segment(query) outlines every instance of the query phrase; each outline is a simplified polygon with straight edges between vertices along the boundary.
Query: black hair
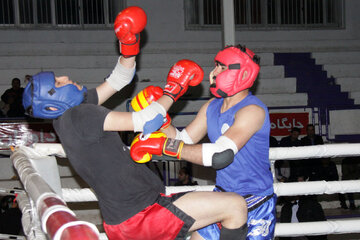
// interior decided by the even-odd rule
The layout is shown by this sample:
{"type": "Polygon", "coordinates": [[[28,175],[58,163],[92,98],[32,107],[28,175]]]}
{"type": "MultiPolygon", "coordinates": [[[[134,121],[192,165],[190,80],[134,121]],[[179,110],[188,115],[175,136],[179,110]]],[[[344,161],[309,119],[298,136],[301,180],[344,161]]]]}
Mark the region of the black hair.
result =
{"type": "Polygon", "coordinates": [[[292,132],[296,132],[300,133],[301,132],[300,128],[294,127],[293,129],[292,127],[291,134],[292,132]]]}
{"type": "Polygon", "coordinates": [[[21,83],[21,80],[18,78],[14,78],[13,77],[12,82],[17,81],[21,83]]]}
{"type": "Polygon", "coordinates": [[[179,170],[181,171],[185,173],[185,174],[190,176],[191,175],[190,170],[188,167],[183,167],[179,170]]]}

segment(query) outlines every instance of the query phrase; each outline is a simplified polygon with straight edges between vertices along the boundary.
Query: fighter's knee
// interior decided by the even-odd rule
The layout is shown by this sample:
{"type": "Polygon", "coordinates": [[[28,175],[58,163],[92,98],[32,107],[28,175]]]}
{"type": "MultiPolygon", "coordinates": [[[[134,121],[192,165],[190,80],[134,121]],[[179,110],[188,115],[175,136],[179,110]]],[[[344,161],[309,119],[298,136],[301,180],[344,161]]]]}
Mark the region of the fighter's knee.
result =
{"type": "Polygon", "coordinates": [[[243,213],[243,212],[247,214],[247,205],[245,199],[241,196],[235,193],[232,193],[232,198],[233,206],[234,210],[236,210],[242,213],[243,213]]]}
{"type": "Polygon", "coordinates": [[[230,198],[228,208],[232,218],[237,220],[236,223],[238,220],[238,224],[243,224],[245,221],[246,223],[247,215],[247,205],[245,199],[241,196],[235,193],[230,193],[230,198]]]}

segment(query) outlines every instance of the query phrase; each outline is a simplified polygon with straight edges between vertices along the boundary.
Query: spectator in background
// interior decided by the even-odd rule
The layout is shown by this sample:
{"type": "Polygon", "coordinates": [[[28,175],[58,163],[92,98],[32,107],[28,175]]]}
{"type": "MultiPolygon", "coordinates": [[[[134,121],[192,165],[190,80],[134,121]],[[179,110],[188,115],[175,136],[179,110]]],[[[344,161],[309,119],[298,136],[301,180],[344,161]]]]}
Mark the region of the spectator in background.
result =
{"type": "MultiPolygon", "coordinates": [[[[285,160],[277,160],[274,165],[275,171],[275,176],[279,183],[280,182],[286,182],[289,180],[290,174],[290,170],[289,161],[285,160]]],[[[276,138],[272,136],[270,136],[270,147],[279,147],[279,144],[276,138]]],[[[280,197],[279,197],[278,200],[282,198],[280,197]]]]}
{"type": "MultiPolygon", "coordinates": [[[[285,169],[290,169],[290,173],[287,175],[289,175],[286,179],[286,181],[291,181],[289,182],[297,181],[297,178],[301,176],[306,176],[304,162],[301,160],[290,160],[292,161],[284,160],[280,160],[282,161],[277,161],[281,167],[282,168],[286,168],[278,172],[285,171],[287,170],[285,169]]],[[[285,137],[283,137],[280,141],[280,147],[296,147],[301,146],[301,141],[299,140],[300,130],[299,128],[295,127],[293,128],[292,128],[289,136],[285,137]]]]}
{"type": "Polygon", "coordinates": [[[182,167],[179,171],[178,176],[178,180],[175,184],[175,186],[180,186],[193,185],[197,185],[199,184],[195,181],[194,183],[192,180],[191,174],[189,168],[187,167],[182,167]]]}
{"type": "Polygon", "coordinates": [[[301,139],[301,146],[306,146],[317,145],[324,144],[323,140],[321,136],[315,134],[315,128],[313,124],[308,124],[306,130],[307,131],[307,135],[301,139]]]}
{"type": "Polygon", "coordinates": [[[290,161],[286,160],[279,160],[275,162],[275,175],[278,182],[289,182],[290,180],[290,161]]]}
{"type": "MultiPolygon", "coordinates": [[[[336,165],[333,161],[328,158],[322,158],[319,160],[320,164],[316,165],[312,173],[312,175],[310,175],[309,181],[319,181],[323,180],[328,181],[338,181],[339,177],[336,165]]],[[[345,209],[347,209],[346,203],[344,206],[343,204],[345,203],[343,200],[343,195],[339,193],[338,195],[341,207],[345,209]]]]}
{"type": "Polygon", "coordinates": [[[32,76],[33,75],[25,75],[24,82],[26,84],[31,80],[32,76]]]}
{"type": "Polygon", "coordinates": [[[272,136],[270,136],[270,142],[269,140],[270,144],[270,147],[278,147],[279,145],[279,144],[276,138],[272,136]]]}
{"type": "MultiPolygon", "coordinates": [[[[355,180],[360,179],[360,157],[356,156],[358,157],[348,157],[343,159],[342,162],[342,180],[355,180]]],[[[350,205],[349,206],[351,210],[357,209],[356,208],[354,200],[354,194],[352,193],[348,193],[345,195],[346,194],[341,194],[339,195],[341,206],[342,208],[347,209],[346,199],[345,196],[347,196],[350,205]]]]}
{"type": "MultiPolygon", "coordinates": [[[[321,205],[318,201],[316,195],[309,195],[305,196],[300,196],[288,197],[288,201],[282,206],[280,214],[280,222],[283,223],[305,222],[322,221],[326,221],[325,215],[323,209],[321,205]]],[[[305,239],[314,240],[326,240],[328,236],[324,235],[320,235],[318,236],[306,236],[305,239]]],[[[304,176],[299,176],[297,179],[298,182],[302,182],[305,181],[304,176]]],[[[290,237],[281,237],[280,240],[290,240],[290,237]]]]}
{"type": "MultiPolygon", "coordinates": [[[[316,159],[307,159],[303,160],[304,166],[306,167],[305,171],[306,171],[309,178],[309,180],[314,180],[314,178],[321,179],[320,176],[324,170],[321,169],[321,168],[325,162],[326,166],[328,161],[322,161],[322,159],[318,159],[314,158],[316,159]],[[316,172],[316,171],[320,171],[321,172],[316,172]]],[[[313,124],[308,124],[306,128],[307,135],[301,139],[301,146],[305,146],[320,145],[324,144],[322,137],[319,135],[315,134],[315,128],[313,124]]]]}
{"type": "Polygon", "coordinates": [[[336,164],[328,158],[322,158],[320,159],[319,160],[320,164],[318,165],[313,173],[310,177],[309,180],[312,181],[319,181],[323,180],[328,181],[337,181],[339,180],[339,176],[337,170],[336,164]]]}
{"type": "Polygon", "coordinates": [[[300,129],[296,127],[292,128],[289,136],[285,137],[283,137],[280,141],[280,147],[296,147],[301,146],[301,141],[298,139],[300,134],[300,129]]]}
{"type": "MultiPolygon", "coordinates": [[[[274,165],[275,171],[275,175],[276,179],[280,182],[287,182],[290,175],[289,161],[285,160],[277,160],[279,161],[275,161],[274,165]]],[[[270,148],[275,147],[279,147],[279,144],[276,138],[272,136],[270,136],[270,142],[269,140],[270,145],[270,148]]]]}
{"type": "Polygon", "coordinates": [[[22,228],[21,218],[22,214],[15,200],[15,196],[11,195],[5,195],[1,200],[1,204],[0,223],[0,233],[6,234],[19,235],[21,234],[22,228]]]}
{"type": "Polygon", "coordinates": [[[24,110],[22,103],[22,95],[24,90],[25,89],[21,87],[21,82],[19,78],[15,78],[13,79],[12,80],[12,88],[7,89],[3,94],[2,93],[1,99],[5,104],[5,108],[7,109],[6,114],[7,117],[25,117],[24,110]]]}
{"type": "Polygon", "coordinates": [[[6,117],[7,111],[8,111],[8,107],[7,104],[5,104],[1,99],[0,104],[0,118],[2,118],[6,117]]]}

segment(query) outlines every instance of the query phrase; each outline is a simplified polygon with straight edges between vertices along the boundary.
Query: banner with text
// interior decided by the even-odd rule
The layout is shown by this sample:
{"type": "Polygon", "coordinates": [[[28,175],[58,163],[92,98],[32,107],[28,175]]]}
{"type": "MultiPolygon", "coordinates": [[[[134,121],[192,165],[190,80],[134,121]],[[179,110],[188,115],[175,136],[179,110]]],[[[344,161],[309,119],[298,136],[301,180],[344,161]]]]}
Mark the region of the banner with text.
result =
{"type": "Polygon", "coordinates": [[[306,134],[306,127],[308,123],[309,125],[309,113],[307,112],[302,112],[300,113],[270,113],[271,130],[270,134],[273,136],[285,136],[289,135],[292,128],[296,127],[300,129],[301,130],[300,134],[302,135],[306,134]]]}

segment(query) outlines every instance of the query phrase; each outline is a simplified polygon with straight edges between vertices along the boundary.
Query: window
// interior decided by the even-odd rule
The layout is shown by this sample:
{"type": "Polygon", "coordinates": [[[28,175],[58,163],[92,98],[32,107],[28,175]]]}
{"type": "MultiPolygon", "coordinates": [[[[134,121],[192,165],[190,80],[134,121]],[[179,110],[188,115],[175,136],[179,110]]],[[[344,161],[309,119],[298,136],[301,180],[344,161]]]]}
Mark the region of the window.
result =
{"type": "Polygon", "coordinates": [[[111,26],[117,14],[124,8],[125,4],[123,0],[0,0],[0,26],[13,27],[37,27],[41,26],[56,27],[76,27],[97,26],[102,27],[107,26],[111,26]]]}
{"type": "MultiPolygon", "coordinates": [[[[55,2],[56,24],[59,25],[78,25],[80,22],[80,14],[78,10],[79,2],[79,0],[56,0],[55,2]]],[[[84,8],[82,12],[86,13],[84,8]]]]}
{"type": "MultiPolygon", "coordinates": [[[[320,28],[341,28],[343,25],[343,0],[234,0],[234,11],[236,28],[260,29],[283,28],[303,29],[320,28]]],[[[222,13],[221,8],[222,0],[185,0],[185,20],[187,29],[221,29],[222,13]]]]}
{"type": "Polygon", "coordinates": [[[6,25],[13,24],[14,24],[14,10],[13,1],[11,0],[0,0],[0,11],[1,9],[0,24],[6,25]]]}

